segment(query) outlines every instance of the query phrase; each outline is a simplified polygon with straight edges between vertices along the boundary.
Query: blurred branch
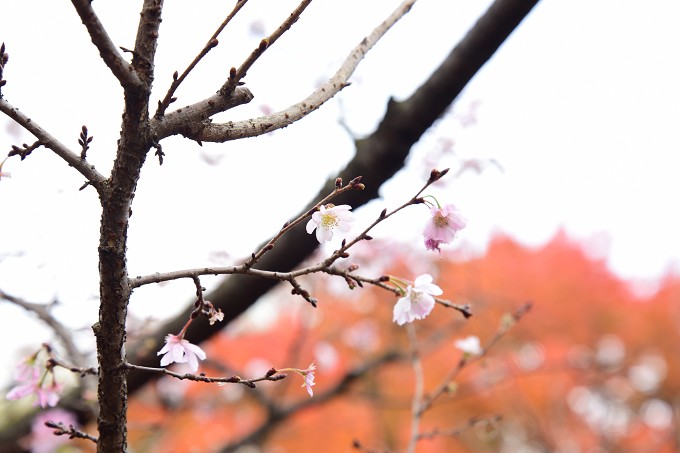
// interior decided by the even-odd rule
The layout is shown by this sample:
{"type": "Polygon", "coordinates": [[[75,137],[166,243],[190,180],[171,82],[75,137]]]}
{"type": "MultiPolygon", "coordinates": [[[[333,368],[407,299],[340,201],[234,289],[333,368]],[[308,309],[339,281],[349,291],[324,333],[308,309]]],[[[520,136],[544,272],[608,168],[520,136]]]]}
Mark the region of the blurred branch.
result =
{"type": "Polygon", "coordinates": [[[418,434],[418,440],[427,439],[432,439],[438,437],[456,437],[466,431],[479,425],[494,426],[500,422],[502,418],[500,415],[491,415],[493,416],[481,417],[474,417],[468,420],[464,425],[457,428],[447,429],[436,428],[430,431],[418,434]]]}
{"type": "Polygon", "coordinates": [[[460,373],[465,366],[484,357],[487,353],[500,339],[504,337],[512,326],[526,315],[533,305],[530,301],[520,306],[512,315],[507,315],[501,320],[501,324],[492,338],[485,345],[480,355],[470,355],[465,352],[457,364],[446,376],[441,382],[439,386],[427,397],[423,401],[417,411],[419,417],[430,408],[438,398],[448,391],[450,385],[458,374],[460,373]]]}
{"type": "Polygon", "coordinates": [[[315,394],[314,398],[303,400],[285,407],[278,406],[273,403],[267,406],[267,418],[255,429],[240,439],[220,449],[220,453],[227,453],[236,451],[248,445],[260,442],[273,430],[288,418],[300,411],[307,408],[320,405],[348,391],[351,384],[366,374],[385,364],[404,359],[404,355],[398,351],[389,351],[350,370],[331,388],[325,391],[315,394]]]}
{"type": "Polygon", "coordinates": [[[53,429],[53,434],[57,436],[68,435],[70,439],[78,438],[82,439],[86,439],[92,441],[95,445],[98,441],[97,438],[82,431],[75,429],[74,425],[69,425],[68,428],[62,423],[55,422],[51,421],[47,421],[45,425],[53,429]]]}
{"type": "Polygon", "coordinates": [[[317,109],[348,85],[347,81],[367,53],[385,34],[390,28],[410,10],[416,0],[406,0],[386,19],[361,41],[349,55],[338,71],[324,84],[302,101],[274,114],[236,122],[208,124],[192,138],[200,141],[221,142],[260,135],[278,129],[283,128],[301,119],[317,109]]]}
{"type": "Polygon", "coordinates": [[[424,383],[425,379],[422,364],[416,332],[416,327],[412,324],[408,324],[406,328],[411,349],[411,363],[414,373],[415,382],[412,401],[411,418],[411,432],[407,449],[407,453],[414,453],[416,449],[420,424],[421,414],[419,409],[422,404],[424,393],[424,383]]]}
{"type": "Polygon", "coordinates": [[[80,158],[79,154],[72,151],[66,146],[61,143],[32,119],[25,115],[16,108],[3,99],[0,99],[0,110],[5,114],[14,120],[25,129],[36,137],[46,147],[50,149],[83,175],[92,186],[99,192],[100,192],[105,181],[105,177],[95,170],[93,165],[80,158]]]}
{"type": "Polygon", "coordinates": [[[0,289],[0,298],[20,307],[29,312],[33,313],[51,329],[55,334],[64,347],[70,361],[81,367],[88,363],[85,357],[76,346],[72,339],[72,334],[65,326],[52,316],[51,309],[56,303],[42,304],[32,303],[6,293],[0,289]]]}
{"type": "Polygon", "coordinates": [[[142,88],[142,83],[139,76],[129,63],[125,61],[115,45],[114,45],[91,5],[92,0],[72,0],[72,3],[86,28],[94,45],[96,46],[102,59],[123,87],[127,89],[134,88],[142,88]]]}

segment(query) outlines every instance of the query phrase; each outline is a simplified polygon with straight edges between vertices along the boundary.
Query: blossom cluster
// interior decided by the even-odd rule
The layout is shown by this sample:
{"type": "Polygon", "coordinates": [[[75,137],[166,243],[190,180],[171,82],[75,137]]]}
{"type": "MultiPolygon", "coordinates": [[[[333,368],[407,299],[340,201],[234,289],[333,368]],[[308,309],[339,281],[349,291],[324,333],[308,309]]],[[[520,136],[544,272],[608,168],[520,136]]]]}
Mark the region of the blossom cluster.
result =
{"type": "Polygon", "coordinates": [[[38,356],[42,349],[21,361],[16,367],[14,375],[17,385],[10,389],[6,396],[7,400],[16,400],[31,396],[35,396],[34,406],[40,406],[43,408],[56,406],[60,398],[62,389],[62,385],[58,383],[54,375],[53,367],[45,367],[40,364],[38,360],[38,356]]]}
{"type": "MultiPolygon", "coordinates": [[[[422,274],[411,283],[392,277],[390,279],[402,294],[393,309],[393,321],[400,325],[423,319],[430,314],[436,303],[435,297],[443,294],[443,290],[433,282],[433,277],[428,274],[422,274]]],[[[430,216],[423,231],[426,249],[440,251],[441,244],[447,244],[454,240],[458,232],[466,226],[466,222],[456,207],[450,204],[442,206],[432,196],[435,204],[421,198],[421,202],[430,204],[430,216]]],[[[306,225],[307,234],[316,233],[316,239],[321,243],[330,241],[336,233],[349,233],[355,218],[349,205],[334,205],[330,203],[320,206],[312,214],[306,225]]],[[[167,334],[163,347],[156,353],[161,357],[160,365],[164,367],[174,363],[186,363],[194,373],[198,370],[200,360],[206,360],[206,353],[199,347],[184,339],[184,334],[194,318],[193,315],[178,335],[167,334]]],[[[197,302],[197,316],[200,311],[209,317],[210,325],[223,320],[223,313],[201,297],[197,302]]],[[[306,370],[287,368],[278,371],[292,371],[301,375],[304,379],[303,385],[312,397],[316,367],[313,362],[306,370]]],[[[473,345],[465,343],[458,347],[471,354],[477,352],[473,345]]]]}

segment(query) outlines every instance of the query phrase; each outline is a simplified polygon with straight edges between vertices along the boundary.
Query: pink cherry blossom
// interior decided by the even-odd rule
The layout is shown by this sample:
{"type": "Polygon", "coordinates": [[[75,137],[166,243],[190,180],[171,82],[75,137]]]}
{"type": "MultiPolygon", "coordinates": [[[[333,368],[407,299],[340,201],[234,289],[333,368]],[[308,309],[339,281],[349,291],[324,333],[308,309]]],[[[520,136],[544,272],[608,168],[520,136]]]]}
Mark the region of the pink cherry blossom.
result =
{"type": "Polygon", "coordinates": [[[304,378],[304,382],[302,387],[306,387],[307,391],[312,398],[313,392],[312,386],[316,385],[314,384],[315,377],[314,373],[316,369],[314,362],[305,370],[302,370],[301,373],[304,378]]]}
{"type": "Polygon", "coordinates": [[[62,390],[62,386],[57,383],[52,372],[48,371],[42,376],[33,374],[27,376],[25,380],[10,390],[5,397],[9,400],[17,400],[34,394],[38,399],[32,404],[35,406],[39,405],[44,408],[56,406],[60,398],[60,394],[62,390]]]}
{"type": "Polygon", "coordinates": [[[431,207],[431,217],[425,227],[423,232],[426,248],[432,250],[440,251],[440,245],[449,243],[455,239],[457,233],[466,226],[466,222],[456,207],[450,203],[441,208],[435,207],[431,207]]]}
{"type": "Polygon", "coordinates": [[[55,407],[60,399],[60,395],[62,390],[62,385],[57,383],[54,379],[54,375],[52,374],[51,384],[45,385],[44,381],[43,383],[44,384],[37,389],[37,405],[39,404],[42,408],[51,407],[55,407]]]}
{"type": "Polygon", "coordinates": [[[311,218],[306,225],[306,230],[310,235],[316,228],[316,238],[321,243],[326,242],[331,240],[336,229],[343,233],[347,233],[351,228],[351,223],[355,220],[354,215],[350,212],[351,206],[347,205],[343,205],[335,206],[331,204],[319,206],[319,210],[313,213],[311,218]]]}
{"type": "Polygon", "coordinates": [[[209,321],[210,325],[214,325],[216,322],[220,322],[223,321],[224,317],[224,313],[219,309],[215,310],[214,307],[211,311],[210,309],[209,321]]]}
{"type": "Polygon", "coordinates": [[[393,311],[393,321],[399,325],[422,319],[429,315],[435,305],[435,300],[433,296],[437,296],[443,293],[442,289],[438,286],[432,283],[433,279],[429,274],[424,274],[417,277],[412,285],[408,285],[404,296],[397,301],[393,311]]]}
{"type": "Polygon", "coordinates": [[[157,355],[163,354],[160,364],[163,368],[172,363],[187,363],[190,368],[194,373],[198,368],[198,360],[204,360],[206,356],[205,352],[199,347],[184,339],[180,336],[170,334],[165,337],[165,344],[162,349],[158,351],[157,355]]]}

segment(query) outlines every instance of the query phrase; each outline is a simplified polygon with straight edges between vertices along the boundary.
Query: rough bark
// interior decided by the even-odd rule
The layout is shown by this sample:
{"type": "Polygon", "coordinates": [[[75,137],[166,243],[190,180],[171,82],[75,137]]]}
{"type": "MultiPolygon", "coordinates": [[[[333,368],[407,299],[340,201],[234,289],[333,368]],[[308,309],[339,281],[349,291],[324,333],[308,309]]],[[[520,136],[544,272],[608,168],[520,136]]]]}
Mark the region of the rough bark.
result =
{"type": "Polygon", "coordinates": [[[149,101],[153,79],[153,64],[156,48],[162,4],[162,0],[145,0],[141,14],[132,65],[143,85],[124,89],[125,108],[116,157],[111,175],[100,195],[102,209],[99,247],[100,299],[99,320],[93,327],[96,339],[99,368],[98,398],[99,406],[97,453],[120,453],[127,451],[127,405],[128,395],[125,347],[127,310],[131,292],[128,283],[126,260],[127,234],[132,202],[142,166],[152,145],[149,123],[149,101]]]}

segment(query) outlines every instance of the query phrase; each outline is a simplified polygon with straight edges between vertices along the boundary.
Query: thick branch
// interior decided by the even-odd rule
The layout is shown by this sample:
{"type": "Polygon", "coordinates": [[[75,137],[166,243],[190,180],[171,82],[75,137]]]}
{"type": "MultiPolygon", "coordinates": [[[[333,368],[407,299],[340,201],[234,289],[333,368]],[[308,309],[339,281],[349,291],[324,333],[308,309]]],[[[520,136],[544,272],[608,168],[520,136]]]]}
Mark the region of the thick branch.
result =
{"type": "Polygon", "coordinates": [[[208,98],[196,103],[176,110],[161,117],[155,117],[151,119],[151,126],[154,136],[157,141],[172,135],[180,134],[187,137],[193,137],[210,122],[210,117],[218,113],[223,112],[239,105],[246,104],[252,100],[253,96],[249,89],[242,87],[237,87],[231,95],[225,96],[218,93],[208,98]]]}
{"type": "Polygon", "coordinates": [[[41,126],[14,107],[5,100],[0,97],[0,110],[14,120],[37,138],[46,147],[50,149],[54,152],[83,175],[91,185],[100,191],[105,180],[105,177],[95,170],[95,167],[84,160],[80,158],[79,154],[72,151],[60,142],[45,130],[41,126]]]}
{"type": "Polygon", "coordinates": [[[91,6],[92,0],[72,0],[72,3],[86,28],[90,36],[93,43],[99,51],[101,57],[107,66],[108,66],[123,88],[141,87],[142,83],[138,76],[129,63],[125,61],[111,40],[102,24],[91,6]]]}
{"type": "Polygon", "coordinates": [[[215,142],[223,142],[243,138],[252,137],[283,128],[303,118],[320,107],[348,85],[347,82],[368,51],[382,38],[389,29],[411,9],[416,0],[406,0],[386,19],[371,32],[367,37],[362,40],[348,56],[337,72],[324,84],[302,101],[274,114],[241,121],[224,123],[206,124],[193,138],[200,141],[215,142]]]}
{"type": "Polygon", "coordinates": [[[149,100],[154,71],[154,62],[163,2],[159,0],[145,0],[141,11],[132,65],[142,81],[141,86],[124,89],[125,108],[117,152],[108,186],[100,198],[102,209],[99,248],[100,302],[99,319],[93,328],[96,339],[99,368],[98,397],[100,409],[98,420],[99,436],[97,446],[97,453],[125,453],[127,449],[127,410],[128,398],[125,348],[127,308],[131,291],[129,287],[126,263],[127,235],[132,201],[143,164],[153,143],[149,126],[149,100]]]}

